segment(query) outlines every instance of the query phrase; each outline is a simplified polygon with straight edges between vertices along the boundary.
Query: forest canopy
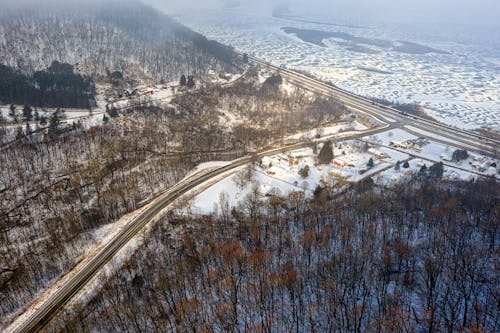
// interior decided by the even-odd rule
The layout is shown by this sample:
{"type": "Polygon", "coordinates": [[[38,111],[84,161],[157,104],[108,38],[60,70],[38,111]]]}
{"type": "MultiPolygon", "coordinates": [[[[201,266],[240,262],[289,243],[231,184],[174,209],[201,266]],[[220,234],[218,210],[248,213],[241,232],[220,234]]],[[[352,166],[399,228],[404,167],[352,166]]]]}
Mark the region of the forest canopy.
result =
{"type": "Polygon", "coordinates": [[[89,108],[95,104],[95,87],[92,80],[75,73],[72,65],[54,61],[48,69],[40,71],[36,71],[33,75],[27,75],[20,72],[16,71],[10,67],[0,64],[0,102],[7,104],[13,104],[28,105],[40,107],[89,108]]]}

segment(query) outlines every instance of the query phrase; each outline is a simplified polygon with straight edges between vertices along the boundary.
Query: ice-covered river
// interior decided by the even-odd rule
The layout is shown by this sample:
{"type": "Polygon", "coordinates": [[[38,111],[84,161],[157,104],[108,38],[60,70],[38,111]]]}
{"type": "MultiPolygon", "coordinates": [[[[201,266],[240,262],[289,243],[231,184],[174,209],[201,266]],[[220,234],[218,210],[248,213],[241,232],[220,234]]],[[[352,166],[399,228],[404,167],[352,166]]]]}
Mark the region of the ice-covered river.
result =
{"type": "Polygon", "coordinates": [[[386,27],[380,26],[336,25],[334,20],[298,16],[279,18],[241,8],[229,8],[187,14],[177,17],[179,21],[215,40],[231,45],[239,51],[246,52],[276,64],[307,71],[338,86],[361,95],[408,103],[415,102],[424,106],[429,114],[446,123],[464,128],[486,127],[500,130],[500,51],[497,47],[482,41],[483,49],[478,41],[460,34],[420,34],[394,26],[386,27]]]}

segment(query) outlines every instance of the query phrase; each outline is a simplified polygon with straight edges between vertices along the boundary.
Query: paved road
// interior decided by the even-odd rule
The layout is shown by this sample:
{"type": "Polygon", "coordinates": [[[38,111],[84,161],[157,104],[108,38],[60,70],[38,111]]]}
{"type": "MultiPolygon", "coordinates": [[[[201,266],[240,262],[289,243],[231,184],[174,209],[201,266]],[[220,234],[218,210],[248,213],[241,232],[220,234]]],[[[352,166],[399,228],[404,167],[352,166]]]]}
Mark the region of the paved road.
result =
{"type": "Polygon", "coordinates": [[[393,127],[398,127],[404,129],[405,126],[410,126],[420,130],[418,136],[424,137],[435,140],[438,136],[451,142],[452,145],[489,156],[494,158],[498,158],[500,150],[500,141],[486,137],[474,132],[456,128],[420,117],[406,114],[392,108],[375,103],[367,99],[309,77],[294,71],[279,67],[263,61],[254,57],[249,57],[250,62],[272,70],[279,71],[281,75],[289,81],[310,91],[340,100],[347,107],[356,113],[367,115],[389,124],[393,127]]]}
{"type": "MultiPolygon", "coordinates": [[[[214,178],[265,156],[271,156],[280,153],[310,146],[311,142],[294,143],[280,148],[272,149],[250,156],[235,160],[226,166],[218,168],[203,174],[196,174],[180,182],[156,199],[141,213],[134,219],[108,243],[71,278],[52,295],[28,318],[21,322],[15,322],[6,330],[14,332],[36,332],[40,330],[92,279],[113,257],[126,244],[151,221],[160,214],[162,210],[182,195],[202,184],[214,178]]],[[[354,133],[342,133],[331,139],[346,140],[353,139],[387,130],[388,126],[354,133]]]]}
{"type": "MultiPolygon", "coordinates": [[[[164,209],[177,198],[205,182],[248,163],[255,159],[309,146],[311,142],[303,142],[261,152],[252,157],[247,157],[236,160],[227,165],[202,174],[195,175],[180,182],[156,199],[108,243],[61,287],[39,306],[31,316],[21,322],[15,322],[6,330],[17,332],[36,332],[43,328],[113,257],[126,244],[164,209]]],[[[280,71],[284,77],[314,92],[338,98],[347,106],[356,112],[369,115],[389,125],[374,129],[351,134],[340,134],[332,139],[345,140],[354,139],[388,130],[394,128],[409,125],[457,142],[457,146],[464,147],[492,155],[496,154],[499,142],[481,136],[471,132],[456,129],[416,117],[402,115],[398,112],[372,103],[372,102],[291,71],[276,67],[255,58],[249,58],[252,62],[280,71]]]]}

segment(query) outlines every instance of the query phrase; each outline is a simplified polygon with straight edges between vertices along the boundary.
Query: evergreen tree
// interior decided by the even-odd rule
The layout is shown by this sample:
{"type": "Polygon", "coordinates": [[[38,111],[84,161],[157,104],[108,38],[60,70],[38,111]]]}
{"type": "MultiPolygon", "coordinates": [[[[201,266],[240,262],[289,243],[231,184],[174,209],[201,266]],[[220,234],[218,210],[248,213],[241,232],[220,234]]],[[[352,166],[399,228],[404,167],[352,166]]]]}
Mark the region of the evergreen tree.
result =
{"type": "Polygon", "coordinates": [[[317,197],[323,192],[324,188],[320,185],[318,184],[313,192],[314,196],[317,197]]]}
{"type": "Polygon", "coordinates": [[[114,86],[118,86],[122,83],[123,79],[123,75],[122,72],[118,71],[115,71],[111,73],[108,73],[108,75],[110,79],[110,83],[114,86]]]}
{"type": "Polygon", "coordinates": [[[180,79],[180,86],[186,86],[187,84],[187,80],[185,75],[183,74],[180,79]]]}
{"type": "Polygon", "coordinates": [[[23,109],[23,118],[25,121],[29,121],[33,118],[32,111],[31,107],[29,105],[25,105],[23,109]]]}
{"type": "Polygon", "coordinates": [[[374,167],[374,162],[373,158],[370,158],[367,164],[367,167],[370,168],[370,169],[374,167]]]}
{"type": "Polygon", "coordinates": [[[458,149],[454,151],[452,156],[452,160],[458,162],[462,160],[468,159],[469,155],[467,151],[468,150],[464,150],[458,149]]]}
{"type": "Polygon", "coordinates": [[[60,128],[59,130],[60,123],[60,119],[57,112],[56,112],[51,116],[50,121],[48,131],[49,136],[54,139],[55,138],[60,134],[60,128]]]}
{"type": "Polygon", "coordinates": [[[47,124],[45,116],[42,115],[40,118],[40,125],[42,125],[42,126],[47,124]]]}
{"type": "Polygon", "coordinates": [[[429,169],[429,176],[434,178],[441,179],[444,173],[444,167],[442,162],[440,162],[432,165],[429,169]]]}
{"type": "Polygon", "coordinates": [[[307,178],[309,176],[310,168],[307,164],[306,166],[305,166],[301,169],[299,171],[299,175],[303,178],[307,178]]]}
{"type": "Polygon", "coordinates": [[[402,167],[406,169],[410,167],[409,162],[407,161],[405,161],[403,165],[404,166],[402,167]]]}
{"type": "Polygon", "coordinates": [[[190,75],[189,74],[187,81],[187,87],[189,88],[193,88],[195,85],[194,76],[190,75]]]}
{"type": "Polygon", "coordinates": [[[323,146],[318,156],[318,160],[320,164],[329,164],[333,160],[334,156],[332,148],[332,144],[331,141],[327,141],[323,146]]]}
{"type": "Polygon", "coordinates": [[[425,165],[427,164],[424,164],[419,171],[419,175],[422,176],[427,176],[428,170],[427,166],[425,165]]]}
{"type": "Polygon", "coordinates": [[[9,110],[9,116],[13,118],[17,117],[16,116],[16,108],[14,104],[11,104],[9,110]]]}
{"type": "Polygon", "coordinates": [[[105,113],[103,116],[103,119],[102,119],[104,123],[106,123],[110,120],[109,119],[106,115],[105,113]]]}
{"type": "Polygon", "coordinates": [[[36,109],[34,115],[34,119],[37,123],[40,119],[40,116],[37,110],[36,109]]]}
{"type": "Polygon", "coordinates": [[[17,129],[16,136],[16,140],[18,140],[24,137],[24,134],[21,126],[20,125],[17,129]]]}
{"type": "Polygon", "coordinates": [[[249,57],[248,59],[248,54],[246,53],[245,52],[242,56],[243,63],[248,63],[249,57]]]}
{"type": "Polygon", "coordinates": [[[264,84],[266,84],[274,86],[278,86],[282,84],[283,82],[283,80],[281,76],[282,75],[276,74],[269,77],[265,80],[264,84]]]}
{"type": "Polygon", "coordinates": [[[398,160],[394,168],[396,171],[399,171],[401,166],[401,162],[398,160]]]}

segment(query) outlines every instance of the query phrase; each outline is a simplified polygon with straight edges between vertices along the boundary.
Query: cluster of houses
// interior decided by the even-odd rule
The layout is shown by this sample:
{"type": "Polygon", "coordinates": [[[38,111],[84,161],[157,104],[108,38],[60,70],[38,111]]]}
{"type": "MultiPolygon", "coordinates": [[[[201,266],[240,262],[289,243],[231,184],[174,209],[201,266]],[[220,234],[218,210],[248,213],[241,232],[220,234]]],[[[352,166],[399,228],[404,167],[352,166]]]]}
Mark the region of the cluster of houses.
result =
{"type": "MultiPolygon", "coordinates": [[[[300,170],[307,164],[303,161],[301,161],[300,157],[296,156],[288,155],[280,155],[279,159],[268,157],[263,157],[260,161],[259,165],[264,169],[265,169],[267,174],[272,176],[278,173],[280,168],[279,163],[286,163],[290,167],[295,167],[300,170]]],[[[338,168],[355,168],[359,166],[349,158],[349,155],[338,155],[332,160],[331,165],[338,168]]],[[[378,150],[374,148],[368,148],[367,153],[377,160],[383,160],[390,159],[390,156],[387,154],[378,150]]],[[[321,166],[318,166],[318,170],[321,171],[321,166]]]]}
{"type": "Polygon", "coordinates": [[[409,140],[403,141],[391,141],[389,144],[390,146],[395,148],[410,149],[420,153],[422,149],[424,146],[429,144],[430,142],[426,139],[422,138],[418,138],[416,139],[409,140]]]}

